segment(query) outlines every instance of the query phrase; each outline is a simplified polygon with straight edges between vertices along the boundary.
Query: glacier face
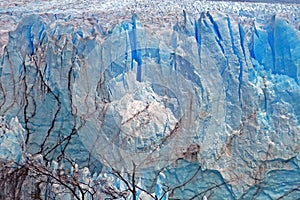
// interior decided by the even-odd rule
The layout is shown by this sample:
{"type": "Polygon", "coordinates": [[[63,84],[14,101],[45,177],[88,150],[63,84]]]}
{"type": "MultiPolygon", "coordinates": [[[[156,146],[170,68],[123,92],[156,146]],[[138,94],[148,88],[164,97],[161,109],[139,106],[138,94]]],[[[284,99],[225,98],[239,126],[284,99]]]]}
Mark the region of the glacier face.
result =
{"type": "MultiPolygon", "coordinates": [[[[185,10],[178,19],[170,22],[170,26],[161,27],[142,21],[141,14],[133,14],[131,19],[123,20],[111,29],[103,27],[95,15],[82,22],[65,15],[30,15],[22,18],[16,30],[9,32],[9,39],[4,49],[1,64],[1,103],[0,112],[9,120],[17,116],[25,131],[24,136],[26,151],[32,154],[42,154],[45,161],[60,160],[67,155],[82,166],[88,166],[95,171],[100,170],[103,164],[119,171],[134,172],[145,181],[145,188],[151,188],[161,171],[165,177],[160,187],[169,191],[169,197],[177,199],[207,198],[216,199],[244,199],[285,198],[290,199],[299,196],[299,149],[300,109],[299,105],[300,93],[299,81],[300,75],[300,44],[299,31],[293,22],[285,16],[275,16],[265,19],[253,20],[248,16],[239,16],[214,11],[199,13],[196,17],[185,10]]],[[[15,143],[20,156],[10,155],[8,160],[12,158],[19,162],[22,151],[21,144],[15,143]]],[[[2,139],[10,143],[10,139],[2,139]]]]}

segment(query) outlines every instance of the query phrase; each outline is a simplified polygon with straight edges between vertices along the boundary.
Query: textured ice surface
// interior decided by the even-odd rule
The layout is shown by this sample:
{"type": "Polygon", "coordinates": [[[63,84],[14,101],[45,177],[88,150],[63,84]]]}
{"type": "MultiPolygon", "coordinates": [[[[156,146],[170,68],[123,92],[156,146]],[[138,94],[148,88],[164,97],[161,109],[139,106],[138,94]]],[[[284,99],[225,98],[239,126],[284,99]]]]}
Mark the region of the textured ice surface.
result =
{"type": "Polygon", "coordinates": [[[10,122],[8,124],[5,119],[5,118],[1,117],[0,120],[1,120],[0,125],[0,153],[1,151],[0,157],[1,161],[7,162],[10,161],[18,163],[22,163],[22,154],[25,147],[24,135],[23,135],[25,130],[22,127],[17,118],[12,118],[10,122]]]}
{"type": "MultiPolygon", "coordinates": [[[[82,166],[90,165],[91,170],[102,168],[100,162],[113,168],[131,173],[135,164],[137,176],[142,177],[146,188],[154,190],[152,182],[157,182],[156,194],[169,189],[169,198],[180,199],[251,199],[274,199],[278,198],[295,199],[299,194],[300,177],[299,173],[300,129],[300,63],[299,4],[260,4],[190,1],[159,2],[131,1],[109,1],[96,3],[71,1],[62,5],[54,0],[39,6],[37,2],[28,2],[19,7],[13,3],[2,3],[1,16],[2,49],[0,93],[1,102],[0,113],[10,120],[17,116],[25,131],[25,140],[28,152],[42,154],[45,160],[59,159],[60,155],[68,155],[82,166]]],[[[18,152],[22,154],[21,143],[15,145],[17,151],[10,150],[7,145],[15,142],[19,136],[12,134],[13,140],[3,133],[4,139],[0,147],[11,152],[0,157],[8,160],[15,159],[19,162],[18,152]]]]}

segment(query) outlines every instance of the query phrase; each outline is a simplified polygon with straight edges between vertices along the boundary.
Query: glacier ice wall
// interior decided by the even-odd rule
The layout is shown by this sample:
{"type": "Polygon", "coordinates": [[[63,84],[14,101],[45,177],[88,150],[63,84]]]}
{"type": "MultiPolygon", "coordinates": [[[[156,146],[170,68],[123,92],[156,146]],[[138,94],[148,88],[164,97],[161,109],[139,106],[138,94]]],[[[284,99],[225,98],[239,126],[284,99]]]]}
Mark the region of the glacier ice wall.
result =
{"type": "Polygon", "coordinates": [[[151,188],[151,184],[161,170],[166,177],[163,187],[169,191],[170,198],[187,199],[208,196],[212,199],[291,198],[299,196],[299,169],[300,89],[299,85],[300,71],[300,37],[297,25],[285,16],[274,16],[266,19],[256,20],[242,16],[220,12],[202,12],[196,16],[187,14],[188,10],[180,14],[180,18],[170,22],[171,26],[161,27],[140,20],[139,15],[133,14],[131,19],[125,19],[112,28],[105,28],[96,15],[81,21],[65,15],[30,15],[22,18],[16,29],[8,33],[9,39],[3,50],[0,75],[0,113],[10,120],[17,116],[25,131],[24,136],[27,151],[33,154],[42,154],[45,161],[59,160],[67,154],[82,166],[92,165],[93,170],[100,169],[103,164],[118,170],[125,170],[131,173],[134,168],[138,176],[143,177],[147,188],[151,188]]]}

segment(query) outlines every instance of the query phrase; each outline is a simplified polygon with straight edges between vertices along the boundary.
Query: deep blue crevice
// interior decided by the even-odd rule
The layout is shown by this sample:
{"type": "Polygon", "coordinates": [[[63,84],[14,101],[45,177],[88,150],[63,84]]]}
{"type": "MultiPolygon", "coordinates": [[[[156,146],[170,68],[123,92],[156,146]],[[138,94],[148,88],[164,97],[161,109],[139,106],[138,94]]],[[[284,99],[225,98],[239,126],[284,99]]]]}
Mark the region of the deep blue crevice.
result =
{"type": "Polygon", "coordinates": [[[171,69],[177,70],[176,59],[176,54],[175,53],[171,53],[170,56],[170,66],[173,68],[171,69]]]}
{"type": "Polygon", "coordinates": [[[30,26],[26,27],[27,38],[29,43],[28,45],[29,49],[29,54],[32,55],[33,55],[34,51],[34,47],[33,38],[34,40],[33,36],[34,37],[31,33],[33,25],[28,25],[30,26]]]}
{"type": "Polygon", "coordinates": [[[266,88],[263,88],[264,102],[264,111],[267,111],[267,93],[266,88]]]}
{"type": "Polygon", "coordinates": [[[254,41],[255,36],[253,34],[252,36],[252,42],[250,43],[248,43],[248,49],[250,54],[250,58],[251,58],[255,59],[255,57],[256,59],[254,50],[255,40],[254,41]]]}
{"type": "Polygon", "coordinates": [[[78,30],[77,33],[82,39],[84,36],[83,32],[80,30],[78,30]]]}
{"type": "Polygon", "coordinates": [[[207,17],[208,16],[210,21],[213,25],[214,30],[217,36],[221,41],[222,39],[222,38],[217,24],[214,20],[212,16],[211,17],[210,13],[207,13],[207,17]]]}
{"type": "Polygon", "coordinates": [[[188,30],[186,25],[187,23],[187,16],[185,10],[183,10],[184,24],[184,31],[187,35],[189,31],[188,30]]]}
{"type": "Polygon", "coordinates": [[[136,31],[137,27],[136,20],[137,22],[137,16],[135,13],[132,18],[132,31],[129,32],[130,42],[131,47],[132,51],[132,67],[130,68],[133,68],[134,61],[136,61],[138,65],[137,67],[137,71],[136,80],[140,82],[142,81],[141,77],[142,73],[142,66],[141,51],[142,50],[138,49],[137,40],[137,35],[136,31]]]}
{"type": "Polygon", "coordinates": [[[227,18],[228,27],[231,39],[231,41],[232,49],[234,53],[238,58],[239,60],[240,58],[239,53],[235,45],[234,37],[230,21],[230,18],[227,18]]]}
{"type": "Polygon", "coordinates": [[[43,23],[41,26],[41,29],[38,34],[39,40],[40,41],[39,45],[42,45],[44,39],[46,34],[45,31],[45,26],[43,23]]]}
{"type": "Polygon", "coordinates": [[[254,59],[256,59],[255,48],[256,42],[256,38],[255,40],[256,36],[259,40],[260,37],[257,28],[256,30],[256,26],[254,26],[254,34],[252,34],[252,43],[251,41],[248,45],[248,48],[250,53],[250,57],[254,59]]]}
{"type": "Polygon", "coordinates": [[[224,48],[221,42],[223,41],[221,34],[219,30],[218,25],[214,20],[212,16],[211,16],[209,12],[208,11],[207,15],[209,19],[213,26],[213,29],[217,37],[216,36],[216,40],[221,49],[221,50],[224,55],[225,50],[224,52],[224,48]]]}
{"type": "Polygon", "coordinates": [[[196,20],[195,23],[194,27],[195,31],[195,38],[197,42],[197,44],[201,46],[201,38],[199,32],[199,24],[196,20]]]}
{"type": "Polygon", "coordinates": [[[77,40],[77,38],[76,34],[73,33],[72,36],[72,43],[75,44],[76,44],[77,40]]]}
{"type": "MultiPolygon", "coordinates": [[[[177,37],[176,32],[177,31],[173,31],[172,35],[171,38],[172,36],[171,44],[173,51],[174,52],[170,53],[170,58],[169,56],[170,61],[170,65],[173,70],[176,70],[177,66],[176,65],[176,54],[175,52],[178,44],[177,43],[177,37]]],[[[174,26],[173,29],[174,30],[174,26]]]]}
{"type": "Polygon", "coordinates": [[[238,25],[239,29],[240,43],[244,57],[244,58],[246,62],[246,55],[244,43],[244,38],[245,40],[244,35],[244,31],[241,25],[240,24],[238,25]]]}
{"type": "Polygon", "coordinates": [[[195,20],[195,26],[194,24],[195,34],[195,38],[197,43],[198,55],[199,61],[201,66],[201,48],[202,42],[200,32],[199,28],[200,30],[199,24],[200,26],[200,22],[195,20]]]}

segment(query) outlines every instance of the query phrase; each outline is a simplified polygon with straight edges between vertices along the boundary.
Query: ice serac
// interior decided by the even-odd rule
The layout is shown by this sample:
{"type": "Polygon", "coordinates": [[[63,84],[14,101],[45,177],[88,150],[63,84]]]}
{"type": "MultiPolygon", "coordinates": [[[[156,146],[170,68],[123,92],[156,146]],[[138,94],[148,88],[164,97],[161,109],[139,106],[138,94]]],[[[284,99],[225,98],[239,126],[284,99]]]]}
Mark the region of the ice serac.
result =
{"type": "Polygon", "coordinates": [[[1,117],[0,120],[1,120],[0,125],[0,149],[1,153],[0,156],[0,160],[6,162],[15,162],[16,165],[21,163],[23,159],[23,155],[22,155],[25,150],[24,130],[19,122],[17,118],[12,118],[10,122],[8,123],[4,117],[1,117]]]}
{"type": "Polygon", "coordinates": [[[42,154],[47,161],[59,160],[68,155],[82,166],[93,165],[93,170],[101,169],[101,163],[117,170],[125,170],[131,173],[135,168],[137,176],[141,176],[146,187],[151,191],[151,183],[159,177],[164,176],[160,181],[158,191],[168,191],[168,197],[178,199],[207,198],[216,199],[246,199],[250,197],[265,198],[296,197],[299,186],[300,106],[299,102],[300,96],[299,78],[300,74],[300,45],[299,32],[292,23],[283,17],[275,16],[268,21],[244,23],[234,16],[218,12],[204,12],[194,19],[184,12],[182,16],[172,27],[152,30],[151,25],[140,21],[135,13],[131,20],[126,20],[111,30],[106,30],[98,24],[96,19],[90,19],[90,23],[83,24],[64,16],[51,18],[46,21],[43,17],[34,15],[28,16],[23,19],[16,30],[9,33],[9,41],[5,48],[1,63],[0,92],[0,112],[9,119],[17,116],[24,128],[26,148],[28,152],[42,154]],[[278,189],[283,181],[286,187],[278,189]]]}

